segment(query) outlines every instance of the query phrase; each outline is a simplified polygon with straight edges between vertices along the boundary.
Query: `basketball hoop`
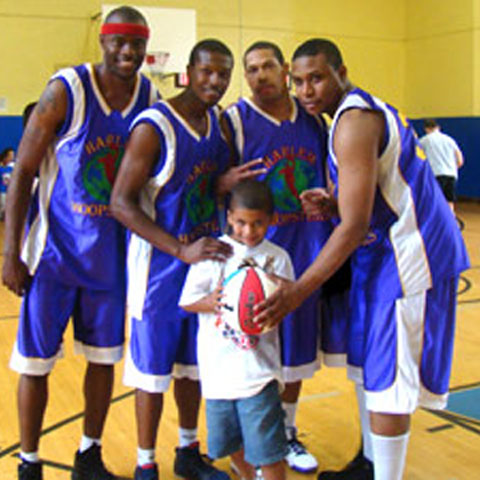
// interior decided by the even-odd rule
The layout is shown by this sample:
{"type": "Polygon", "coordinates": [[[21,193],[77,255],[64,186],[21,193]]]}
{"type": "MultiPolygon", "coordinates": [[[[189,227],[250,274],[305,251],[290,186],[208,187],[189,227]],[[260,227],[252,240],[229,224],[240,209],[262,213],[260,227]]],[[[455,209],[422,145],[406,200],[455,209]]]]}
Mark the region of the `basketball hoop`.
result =
{"type": "Polygon", "coordinates": [[[150,74],[152,78],[157,78],[161,79],[166,76],[165,72],[165,68],[167,63],[170,56],[170,52],[161,51],[148,52],[145,58],[146,65],[150,74]]]}

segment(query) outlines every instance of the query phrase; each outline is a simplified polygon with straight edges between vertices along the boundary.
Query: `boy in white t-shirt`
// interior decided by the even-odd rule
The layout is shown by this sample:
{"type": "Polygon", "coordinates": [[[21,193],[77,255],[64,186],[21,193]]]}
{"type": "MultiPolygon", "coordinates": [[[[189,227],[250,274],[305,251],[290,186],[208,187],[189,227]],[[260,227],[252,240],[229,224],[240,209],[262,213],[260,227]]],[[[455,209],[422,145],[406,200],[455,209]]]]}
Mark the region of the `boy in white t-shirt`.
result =
{"type": "Polygon", "coordinates": [[[294,279],[294,271],[288,252],[264,238],[273,215],[273,197],[267,185],[256,181],[248,180],[236,185],[232,191],[227,216],[229,234],[222,236],[220,240],[230,244],[234,254],[223,263],[209,260],[192,265],[187,276],[179,304],[186,310],[199,313],[199,328],[197,340],[199,369],[203,395],[206,402],[209,456],[216,458],[230,455],[237,470],[245,480],[255,479],[255,466],[260,466],[265,480],[285,480],[284,458],[287,450],[283,413],[279,391],[283,387],[278,332],[276,328],[260,335],[248,335],[231,327],[221,316],[223,280],[247,263],[266,269],[268,273],[289,280],[294,279]]]}

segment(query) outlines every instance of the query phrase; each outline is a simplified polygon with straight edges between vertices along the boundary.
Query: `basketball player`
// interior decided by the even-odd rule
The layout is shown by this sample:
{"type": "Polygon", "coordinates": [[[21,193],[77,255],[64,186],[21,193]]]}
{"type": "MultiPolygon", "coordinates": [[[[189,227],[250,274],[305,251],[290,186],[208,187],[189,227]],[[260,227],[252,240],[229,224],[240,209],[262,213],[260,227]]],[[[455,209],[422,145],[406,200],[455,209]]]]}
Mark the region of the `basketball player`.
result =
{"type": "Polygon", "coordinates": [[[104,62],[95,65],[87,64],[62,70],[53,76],[28,122],[21,143],[8,194],[3,275],[3,283],[15,293],[23,296],[18,334],[10,365],[21,374],[18,393],[22,461],[18,470],[19,479],[42,479],[42,466],[38,456],[39,438],[48,395],[47,384],[48,376],[56,361],[62,354],[62,339],[69,317],[73,315],[76,350],[85,354],[88,364],[84,381],[85,404],[84,433],[76,455],[72,478],[76,480],[97,479],[112,479],[113,475],[106,470],[101,459],[100,440],[111,397],[114,371],[113,364],[121,359],[123,346],[125,290],[123,229],[108,213],[110,191],[123,151],[129,125],[135,116],[155,100],[158,94],[146,78],[137,73],[143,61],[149,32],[145,19],[136,9],[122,6],[109,14],[101,28],[100,40],[104,62]],[[20,256],[20,241],[28,208],[32,182],[39,169],[40,211],[28,228],[23,251],[20,256]]]}
{"type": "MultiPolygon", "coordinates": [[[[297,306],[329,278],[352,252],[351,330],[358,335],[349,339],[349,362],[366,392],[366,407],[370,414],[371,438],[375,480],[400,480],[403,473],[409,435],[410,414],[418,407],[443,408],[446,404],[452,353],[455,315],[456,287],[459,273],[469,267],[468,256],[458,228],[408,121],[397,110],[350,83],[341,55],[335,44],[325,39],[312,39],[299,46],[293,55],[292,76],[299,99],[310,114],[326,113],[333,118],[329,148],[329,167],[338,192],[339,223],[314,262],[294,284],[284,286],[258,307],[266,309],[257,318],[272,324],[297,306]]],[[[319,475],[319,479],[373,479],[372,471],[354,468],[346,471],[319,475]]],[[[315,200],[306,198],[304,203],[315,212],[315,200]]]]}
{"type": "Polygon", "coordinates": [[[158,471],[154,451],[163,402],[163,395],[168,389],[172,375],[175,379],[175,396],[179,412],[180,444],[176,450],[175,475],[194,480],[220,480],[230,478],[204,461],[199,453],[197,425],[200,396],[196,358],[197,317],[180,309],[178,302],[188,265],[203,259],[225,259],[230,253],[230,246],[211,237],[220,233],[214,188],[215,178],[226,169],[229,155],[228,148],[221,135],[215,106],[228,88],[233,62],[231,51],[222,43],[214,39],[201,41],[192,50],[187,70],[189,85],[180,95],[155,105],[141,114],[132,125],[129,143],[112,196],[112,214],[132,231],[128,253],[128,307],[131,324],[131,337],[123,382],[136,388],[136,413],[138,436],[138,462],[134,479],[158,479],[158,471]]]}
{"type": "MultiPolygon", "coordinates": [[[[249,46],[244,55],[245,77],[253,95],[249,98],[243,98],[226,110],[225,117],[236,155],[236,163],[240,165],[241,173],[256,172],[259,179],[265,181],[272,190],[275,200],[275,214],[266,238],[286,249],[291,256],[297,276],[301,275],[319,252],[332,230],[330,222],[319,221],[318,217],[307,218],[302,211],[300,195],[306,189],[326,186],[325,165],[327,131],[322,117],[308,115],[295,98],[289,95],[287,84],[288,66],[280,49],[273,43],[261,41],[249,46]]],[[[318,344],[319,294],[314,294],[296,311],[283,320],[281,327],[283,372],[286,384],[282,399],[286,417],[286,430],[288,441],[287,463],[294,470],[305,473],[315,471],[319,464],[298,439],[295,419],[302,380],[311,377],[320,366],[318,344]]],[[[229,182],[228,174],[221,181],[229,182]]],[[[340,310],[342,301],[337,303],[340,310]]]]}

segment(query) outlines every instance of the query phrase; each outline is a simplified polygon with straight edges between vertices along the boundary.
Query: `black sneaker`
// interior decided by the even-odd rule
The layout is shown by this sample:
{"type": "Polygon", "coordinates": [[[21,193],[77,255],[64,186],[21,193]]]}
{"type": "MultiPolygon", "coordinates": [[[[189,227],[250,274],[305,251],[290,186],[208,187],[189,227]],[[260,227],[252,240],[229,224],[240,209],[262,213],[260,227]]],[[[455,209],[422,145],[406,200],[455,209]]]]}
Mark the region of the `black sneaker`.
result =
{"type": "Polygon", "coordinates": [[[195,442],[189,446],[181,448],[177,446],[174,467],[174,472],[176,476],[190,480],[231,480],[230,476],[226,473],[217,469],[205,461],[199,451],[199,443],[195,442]]]}
{"type": "Polygon", "coordinates": [[[151,464],[143,467],[137,466],[135,470],[134,480],[159,480],[158,466],[155,462],[151,464]]]}
{"type": "Polygon", "coordinates": [[[42,469],[42,462],[34,462],[36,463],[25,461],[27,460],[23,460],[18,466],[18,480],[43,480],[42,469]]]}
{"type": "Polygon", "coordinates": [[[374,480],[374,472],[373,463],[363,455],[363,450],[360,450],[352,460],[340,471],[327,471],[321,472],[318,476],[318,480],[374,480]]]}
{"type": "Polygon", "coordinates": [[[71,475],[72,480],[115,480],[115,476],[106,469],[101,458],[101,447],[98,445],[93,445],[85,451],[81,453],[78,450],[75,455],[74,467],[71,475]]]}

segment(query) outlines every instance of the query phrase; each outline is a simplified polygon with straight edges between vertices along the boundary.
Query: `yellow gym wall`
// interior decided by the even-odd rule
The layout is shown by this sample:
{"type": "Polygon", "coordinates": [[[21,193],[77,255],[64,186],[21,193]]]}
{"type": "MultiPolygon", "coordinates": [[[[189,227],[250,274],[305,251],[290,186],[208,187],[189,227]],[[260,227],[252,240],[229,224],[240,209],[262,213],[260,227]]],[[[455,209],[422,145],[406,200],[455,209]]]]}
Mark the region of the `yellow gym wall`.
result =
{"type": "MultiPolygon", "coordinates": [[[[279,43],[288,59],[299,42],[313,36],[328,36],[339,42],[344,52],[353,80],[400,106],[404,104],[405,55],[403,45],[405,15],[403,2],[386,2],[382,0],[365,0],[361,3],[354,0],[242,0],[236,1],[211,0],[135,0],[126,4],[197,9],[198,38],[217,37],[225,41],[235,54],[236,64],[231,86],[223,103],[234,101],[239,95],[248,93],[241,68],[241,53],[254,40],[267,39],[279,43]]],[[[0,77],[0,97],[7,97],[7,115],[19,115],[25,104],[38,98],[49,77],[58,67],[89,61],[96,61],[101,57],[97,39],[99,22],[90,19],[101,10],[100,0],[16,0],[0,0],[0,56],[3,66],[3,73],[0,77]]],[[[172,80],[160,84],[163,95],[172,94],[172,80]]]]}
{"type": "Polygon", "coordinates": [[[474,59],[473,63],[473,115],[478,116],[480,115],[480,0],[473,0],[473,29],[474,33],[472,38],[474,59]]]}
{"type": "Polygon", "coordinates": [[[447,0],[407,0],[406,47],[406,110],[411,117],[434,116],[439,117],[468,116],[479,115],[479,74],[478,57],[480,53],[480,45],[478,34],[480,0],[458,0],[454,2],[447,0]],[[477,13],[474,17],[474,8],[477,13]]]}
{"type": "MultiPolygon", "coordinates": [[[[244,82],[241,65],[241,53],[251,42],[261,39],[269,39],[279,44],[288,59],[298,43],[312,36],[327,36],[338,42],[343,52],[352,80],[397,106],[413,117],[429,115],[447,116],[476,115],[480,114],[480,0],[400,0],[394,1],[374,0],[240,0],[137,0],[126,4],[197,9],[198,38],[217,37],[225,41],[235,53],[236,65],[231,86],[223,103],[228,103],[249,92],[244,82]]],[[[7,110],[2,115],[19,115],[26,103],[38,98],[49,76],[60,66],[98,60],[101,55],[97,40],[99,23],[91,17],[100,12],[101,0],[0,0],[0,56],[3,66],[0,82],[0,97],[7,97],[7,110]]],[[[160,84],[163,95],[173,94],[171,79],[160,84]]]]}

